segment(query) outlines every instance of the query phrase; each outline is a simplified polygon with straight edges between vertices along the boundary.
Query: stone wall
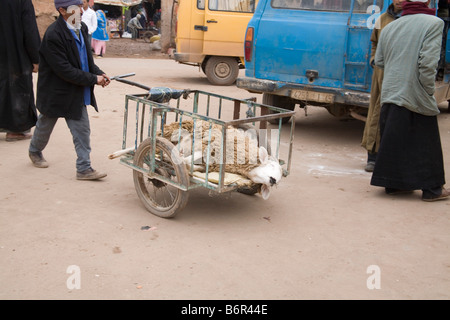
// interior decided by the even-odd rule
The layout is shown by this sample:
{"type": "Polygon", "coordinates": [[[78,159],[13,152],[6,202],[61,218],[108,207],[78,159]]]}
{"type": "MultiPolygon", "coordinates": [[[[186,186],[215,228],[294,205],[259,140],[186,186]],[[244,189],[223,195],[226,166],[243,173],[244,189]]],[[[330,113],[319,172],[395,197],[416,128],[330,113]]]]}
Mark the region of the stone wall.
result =
{"type": "Polygon", "coordinates": [[[32,0],[35,10],[36,15],[37,23],[41,37],[43,36],[48,26],[57,19],[58,13],[54,6],[54,0],[32,0]]]}
{"type": "Polygon", "coordinates": [[[176,34],[175,29],[177,9],[178,9],[178,5],[175,1],[171,0],[162,0],[161,3],[161,51],[167,54],[170,48],[175,48],[175,40],[176,34]]]}

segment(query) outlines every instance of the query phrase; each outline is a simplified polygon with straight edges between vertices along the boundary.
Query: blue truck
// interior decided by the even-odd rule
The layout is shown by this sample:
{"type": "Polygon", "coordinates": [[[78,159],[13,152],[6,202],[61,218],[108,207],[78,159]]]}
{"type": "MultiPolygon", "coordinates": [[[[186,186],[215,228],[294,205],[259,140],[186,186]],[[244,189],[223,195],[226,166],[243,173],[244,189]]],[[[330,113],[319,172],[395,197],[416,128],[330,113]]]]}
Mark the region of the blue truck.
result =
{"type": "MultiPolygon", "coordinates": [[[[369,63],[371,48],[370,37],[377,18],[389,7],[393,0],[260,0],[254,14],[247,27],[244,47],[245,53],[245,77],[237,78],[236,86],[252,93],[263,93],[263,104],[294,110],[297,105],[302,108],[308,105],[324,107],[334,116],[342,118],[351,116],[364,121],[369,103],[372,74],[372,68],[369,63]]],[[[449,80],[450,76],[447,72],[441,80],[436,82],[435,96],[438,103],[450,100],[449,80]]],[[[450,62],[450,45],[446,45],[445,62],[450,62]]],[[[431,6],[436,8],[436,3],[432,1],[431,6]]]]}

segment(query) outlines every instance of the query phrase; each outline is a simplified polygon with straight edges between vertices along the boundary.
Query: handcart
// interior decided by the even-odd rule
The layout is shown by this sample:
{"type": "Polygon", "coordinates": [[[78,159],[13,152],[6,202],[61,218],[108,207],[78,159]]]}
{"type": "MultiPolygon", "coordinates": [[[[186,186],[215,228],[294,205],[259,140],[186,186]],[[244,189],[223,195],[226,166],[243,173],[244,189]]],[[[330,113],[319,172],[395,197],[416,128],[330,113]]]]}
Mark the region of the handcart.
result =
{"type": "Polygon", "coordinates": [[[234,191],[250,194],[258,192],[258,185],[243,177],[228,174],[225,170],[227,147],[227,129],[231,126],[256,128],[259,145],[265,145],[268,152],[279,161],[285,178],[290,172],[295,124],[294,118],[288,126],[283,119],[294,117],[295,112],[267,105],[257,103],[255,98],[245,99],[238,99],[198,90],[179,90],[163,87],[150,87],[124,79],[127,75],[114,77],[118,81],[144,89],[147,93],[139,94],[127,94],[125,98],[122,149],[109,155],[109,159],[120,158],[120,163],[132,169],[135,188],[138,196],[145,208],[154,215],[165,218],[173,217],[184,208],[188,201],[189,190],[202,187],[218,193],[234,191]],[[219,143],[219,148],[216,152],[222,160],[216,171],[212,171],[209,153],[205,156],[206,168],[202,173],[195,170],[193,147],[191,163],[186,163],[186,154],[180,155],[180,142],[182,138],[180,133],[171,139],[164,136],[165,125],[179,122],[180,128],[185,121],[191,121],[194,125],[207,122],[207,130],[200,136],[193,135],[192,146],[201,141],[206,145],[209,152],[212,147],[211,142],[212,128],[219,128],[222,134],[219,143]]]}

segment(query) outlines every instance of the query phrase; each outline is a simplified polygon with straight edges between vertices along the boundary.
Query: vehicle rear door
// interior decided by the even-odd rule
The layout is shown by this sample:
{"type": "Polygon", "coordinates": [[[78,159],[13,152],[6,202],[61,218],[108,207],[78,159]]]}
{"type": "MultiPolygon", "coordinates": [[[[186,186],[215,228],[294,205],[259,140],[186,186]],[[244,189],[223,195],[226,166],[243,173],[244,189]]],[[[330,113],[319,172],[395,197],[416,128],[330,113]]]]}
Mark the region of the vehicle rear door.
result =
{"type": "Polygon", "coordinates": [[[372,30],[375,25],[375,18],[378,17],[384,3],[380,0],[376,1],[372,0],[355,0],[349,1],[350,7],[348,14],[348,19],[346,34],[345,33],[343,68],[343,85],[345,88],[359,91],[370,91],[372,69],[369,65],[370,52],[371,45],[370,38],[372,30]]]}
{"type": "Polygon", "coordinates": [[[204,35],[203,26],[205,10],[204,9],[204,0],[181,0],[179,6],[177,16],[177,28],[176,45],[178,54],[182,54],[181,61],[186,62],[201,62],[203,59],[203,45],[204,35]]]}
{"type": "MultiPolygon", "coordinates": [[[[255,77],[266,79],[332,88],[364,88],[369,91],[370,71],[368,67],[368,56],[370,52],[370,30],[367,26],[367,21],[373,12],[367,13],[369,5],[373,5],[373,0],[354,0],[272,0],[265,9],[260,21],[255,40],[255,77]]],[[[383,0],[377,1],[381,4],[383,0]]]]}

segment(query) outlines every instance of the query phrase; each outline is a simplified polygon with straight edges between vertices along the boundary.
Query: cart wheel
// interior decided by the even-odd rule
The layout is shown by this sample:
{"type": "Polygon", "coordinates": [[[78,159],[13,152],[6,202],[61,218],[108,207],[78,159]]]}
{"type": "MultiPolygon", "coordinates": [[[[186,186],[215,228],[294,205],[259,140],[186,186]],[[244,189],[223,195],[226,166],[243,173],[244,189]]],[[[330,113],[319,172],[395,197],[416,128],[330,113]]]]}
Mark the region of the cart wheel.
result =
{"type": "Polygon", "coordinates": [[[209,81],[214,85],[221,85],[225,86],[230,85],[234,83],[239,73],[239,65],[237,59],[230,57],[226,57],[214,56],[209,58],[205,66],[205,73],[209,81]]]}
{"type": "MultiPolygon", "coordinates": [[[[133,169],[133,179],[138,196],[148,211],[155,215],[165,218],[171,218],[179,211],[183,209],[187,203],[189,193],[176,187],[159,180],[146,177],[143,173],[133,169]]],[[[189,182],[188,174],[186,167],[173,144],[161,137],[156,137],[156,153],[157,159],[155,159],[156,168],[155,171],[159,174],[179,184],[187,186],[189,182]]],[[[150,138],[146,138],[139,146],[134,157],[134,165],[149,172],[150,170],[150,162],[152,151],[152,142],[150,138]]]]}

